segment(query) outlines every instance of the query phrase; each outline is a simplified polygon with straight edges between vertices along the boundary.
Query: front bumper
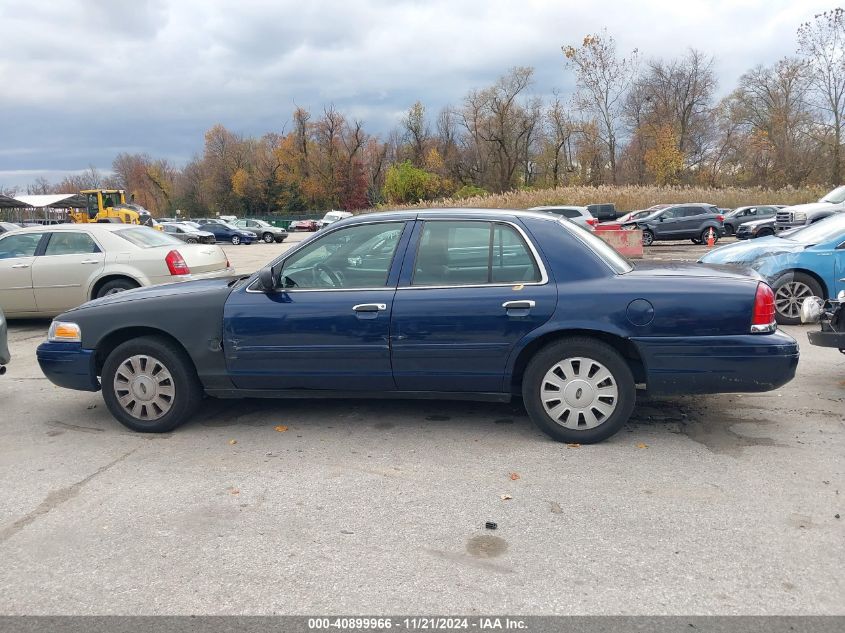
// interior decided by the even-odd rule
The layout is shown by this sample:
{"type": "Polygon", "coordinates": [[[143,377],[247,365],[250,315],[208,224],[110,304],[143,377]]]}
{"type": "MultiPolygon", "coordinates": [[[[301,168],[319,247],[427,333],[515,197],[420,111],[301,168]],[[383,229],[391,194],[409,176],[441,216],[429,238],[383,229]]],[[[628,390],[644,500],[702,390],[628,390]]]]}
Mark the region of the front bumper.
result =
{"type": "Polygon", "coordinates": [[[632,339],[638,349],[645,366],[647,389],[650,394],[687,394],[764,392],[775,389],[789,382],[794,377],[799,358],[798,342],[786,333],[777,331],[770,334],[757,334],[685,338],[653,337],[632,339]]]}
{"type": "Polygon", "coordinates": [[[82,348],[81,343],[70,343],[44,342],[37,349],[37,358],[42,371],[47,378],[55,385],[70,389],[85,391],[97,391],[101,388],[96,374],[95,351],[82,348]]]}

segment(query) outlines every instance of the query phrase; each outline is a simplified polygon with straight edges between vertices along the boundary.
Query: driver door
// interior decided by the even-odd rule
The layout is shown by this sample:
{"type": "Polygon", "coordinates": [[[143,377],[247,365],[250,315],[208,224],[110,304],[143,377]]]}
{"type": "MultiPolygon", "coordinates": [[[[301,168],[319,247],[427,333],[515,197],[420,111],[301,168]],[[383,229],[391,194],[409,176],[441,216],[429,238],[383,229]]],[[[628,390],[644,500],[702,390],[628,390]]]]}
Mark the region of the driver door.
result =
{"type": "Polygon", "coordinates": [[[387,221],[350,226],[329,232],[294,252],[276,265],[280,290],[265,293],[256,282],[233,293],[224,308],[224,349],[230,378],[238,388],[276,390],[390,391],[395,389],[390,358],[390,320],[399,271],[410,231],[404,221],[387,221]]]}

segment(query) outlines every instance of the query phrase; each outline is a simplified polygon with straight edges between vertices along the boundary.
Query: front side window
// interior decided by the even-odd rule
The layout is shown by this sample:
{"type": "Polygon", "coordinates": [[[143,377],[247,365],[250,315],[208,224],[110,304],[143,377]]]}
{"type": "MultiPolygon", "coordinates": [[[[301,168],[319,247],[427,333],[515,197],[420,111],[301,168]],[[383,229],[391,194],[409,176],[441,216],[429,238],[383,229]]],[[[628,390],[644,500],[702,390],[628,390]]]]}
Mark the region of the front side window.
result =
{"type": "Polygon", "coordinates": [[[50,239],[44,254],[46,256],[83,254],[100,252],[99,248],[92,238],[87,233],[71,232],[55,232],[51,234],[50,239]]]}
{"type": "Polygon", "coordinates": [[[23,257],[30,257],[34,256],[39,243],[42,237],[43,233],[29,233],[20,235],[10,235],[4,239],[0,240],[0,259],[5,259],[23,257]]]}
{"type": "Polygon", "coordinates": [[[340,289],[379,288],[385,286],[398,243],[404,226],[404,222],[387,222],[348,227],[332,232],[304,247],[285,261],[281,274],[281,286],[290,289],[340,289]]]}
{"type": "Polygon", "coordinates": [[[425,223],[417,253],[412,286],[441,286],[472,285],[537,282],[541,279],[539,268],[527,245],[519,233],[510,225],[497,223],[465,221],[431,221],[425,223]]]}

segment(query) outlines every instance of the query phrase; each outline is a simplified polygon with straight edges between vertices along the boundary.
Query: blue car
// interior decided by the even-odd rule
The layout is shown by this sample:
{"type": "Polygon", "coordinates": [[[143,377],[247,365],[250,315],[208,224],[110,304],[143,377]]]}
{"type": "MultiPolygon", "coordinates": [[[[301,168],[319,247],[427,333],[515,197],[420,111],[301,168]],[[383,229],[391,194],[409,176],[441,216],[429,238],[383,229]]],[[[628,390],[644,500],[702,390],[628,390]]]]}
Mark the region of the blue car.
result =
{"type": "Polygon", "coordinates": [[[834,298],[845,286],[845,212],[829,217],[810,225],[785,233],[721,247],[700,258],[700,262],[710,264],[725,264],[753,269],[763,276],[774,289],[777,319],[780,324],[800,324],[800,311],[803,301],[812,295],[826,300],[834,298]]]}
{"type": "Polygon", "coordinates": [[[58,316],[37,353],[42,370],[54,384],[75,390],[101,391],[109,411],[125,426],[141,432],[168,432],[191,417],[204,394],[220,398],[353,397],[507,400],[521,396],[532,421],[557,441],[588,443],[604,440],[620,429],[634,410],[637,387],[655,395],[769,391],[792,379],[799,359],[796,341],[776,328],[772,289],[757,277],[696,265],[630,264],[597,236],[557,216],[535,212],[458,209],[377,213],[338,221],[287,252],[254,275],[143,288],[105,297],[58,316]]]}
{"type": "Polygon", "coordinates": [[[242,229],[230,224],[220,221],[209,222],[200,220],[199,225],[203,231],[211,232],[214,235],[217,242],[229,242],[235,245],[242,244],[251,244],[257,240],[257,234],[253,232],[242,229]]]}

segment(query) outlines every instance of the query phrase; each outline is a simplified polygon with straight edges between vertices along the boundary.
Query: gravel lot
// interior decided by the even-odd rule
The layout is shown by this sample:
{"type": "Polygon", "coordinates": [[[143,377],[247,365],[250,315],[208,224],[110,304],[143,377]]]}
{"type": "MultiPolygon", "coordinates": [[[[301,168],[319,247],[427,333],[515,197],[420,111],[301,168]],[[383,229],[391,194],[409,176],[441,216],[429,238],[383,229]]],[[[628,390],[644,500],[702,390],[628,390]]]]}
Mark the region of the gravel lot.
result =
{"type": "MultiPolygon", "coordinates": [[[[194,421],[170,435],[135,435],[111,419],[99,395],[61,390],[44,380],[33,357],[49,322],[27,321],[11,325],[12,364],[0,383],[3,422],[0,426],[0,614],[312,614],[321,612],[387,614],[844,614],[845,509],[845,355],[808,345],[803,327],[785,328],[803,344],[796,381],[771,394],[642,400],[628,428],[601,445],[572,448],[550,441],[530,424],[519,403],[332,401],[208,401],[194,421]],[[498,523],[497,531],[484,530],[486,520],[498,523]]],[[[239,272],[252,271],[291,244],[224,247],[239,272]]],[[[649,258],[693,259],[706,249],[687,243],[650,248],[649,258]]]]}

